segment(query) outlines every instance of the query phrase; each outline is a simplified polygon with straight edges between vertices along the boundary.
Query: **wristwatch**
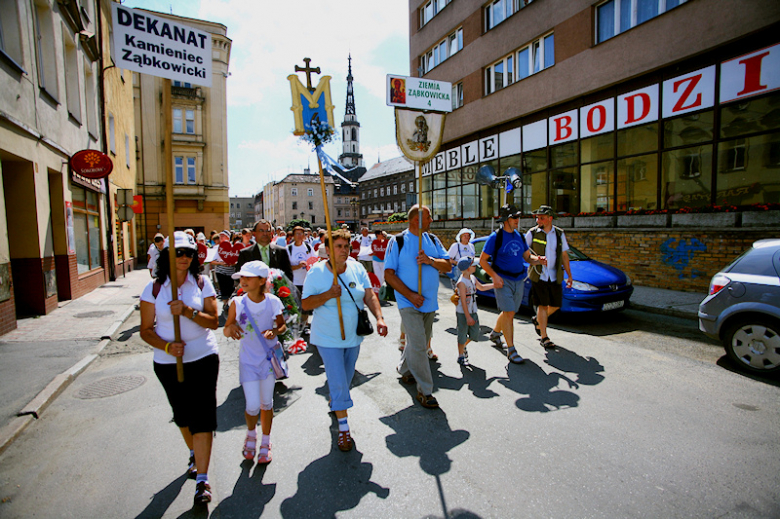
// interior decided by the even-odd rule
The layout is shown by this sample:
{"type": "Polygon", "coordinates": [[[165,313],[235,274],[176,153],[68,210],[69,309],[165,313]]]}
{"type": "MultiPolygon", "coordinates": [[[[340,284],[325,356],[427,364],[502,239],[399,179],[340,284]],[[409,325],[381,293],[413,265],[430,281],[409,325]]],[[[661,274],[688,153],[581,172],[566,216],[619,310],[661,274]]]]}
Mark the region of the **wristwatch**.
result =
{"type": "Polygon", "coordinates": [[[193,309],[192,314],[192,318],[190,319],[194,320],[196,316],[200,313],[198,310],[193,309]]]}

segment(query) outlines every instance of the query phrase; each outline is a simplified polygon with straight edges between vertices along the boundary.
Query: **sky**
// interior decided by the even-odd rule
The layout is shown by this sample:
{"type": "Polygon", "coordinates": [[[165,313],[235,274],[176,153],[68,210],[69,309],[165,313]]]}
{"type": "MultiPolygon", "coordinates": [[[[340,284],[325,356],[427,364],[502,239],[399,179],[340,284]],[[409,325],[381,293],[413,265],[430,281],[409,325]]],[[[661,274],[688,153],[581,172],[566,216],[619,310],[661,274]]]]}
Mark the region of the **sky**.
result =
{"type": "MultiPolygon", "coordinates": [[[[303,57],[311,58],[311,67],[320,67],[323,75],[331,75],[331,94],[337,131],[344,120],[348,58],[351,52],[353,81],[357,119],[360,124],[360,148],[367,170],[379,159],[386,160],[402,155],[396,145],[393,108],[386,106],[385,77],[387,73],[409,75],[408,0],[295,0],[291,2],[258,0],[124,0],[123,5],[130,8],[140,8],[221,23],[227,27],[227,35],[232,41],[227,90],[229,196],[253,196],[272,180],[279,181],[289,173],[301,173],[306,166],[317,173],[317,159],[310,146],[291,133],[294,127],[290,86],[287,76],[294,72],[295,65],[304,66],[303,57]]],[[[341,139],[325,146],[325,151],[336,160],[341,153],[341,139]]],[[[317,85],[320,76],[312,73],[312,84],[317,85]]],[[[305,74],[298,73],[301,83],[306,86],[305,74]]]]}

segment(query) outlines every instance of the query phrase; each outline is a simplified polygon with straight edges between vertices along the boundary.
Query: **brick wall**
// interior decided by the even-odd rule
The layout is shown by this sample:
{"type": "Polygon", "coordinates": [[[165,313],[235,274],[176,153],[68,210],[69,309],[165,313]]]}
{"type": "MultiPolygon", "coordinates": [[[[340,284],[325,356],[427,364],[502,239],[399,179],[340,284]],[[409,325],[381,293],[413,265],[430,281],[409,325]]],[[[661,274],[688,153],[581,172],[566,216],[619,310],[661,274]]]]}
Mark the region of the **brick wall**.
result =
{"type": "MultiPolygon", "coordinates": [[[[7,300],[0,303],[0,335],[7,333],[17,328],[16,313],[13,283],[10,283],[11,278],[9,276],[10,289],[11,297],[7,300]]],[[[9,275],[11,274],[10,270],[11,266],[9,262],[9,275]]]]}

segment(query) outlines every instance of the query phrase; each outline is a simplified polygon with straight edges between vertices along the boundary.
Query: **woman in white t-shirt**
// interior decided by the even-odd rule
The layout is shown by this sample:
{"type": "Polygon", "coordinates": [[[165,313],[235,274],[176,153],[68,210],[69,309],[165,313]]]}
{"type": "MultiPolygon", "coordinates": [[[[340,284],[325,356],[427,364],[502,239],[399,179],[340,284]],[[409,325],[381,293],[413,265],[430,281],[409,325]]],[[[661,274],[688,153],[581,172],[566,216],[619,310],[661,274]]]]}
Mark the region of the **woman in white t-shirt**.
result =
{"type": "Polygon", "coordinates": [[[188,477],[196,479],[195,504],[204,504],[212,501],[207,472],[211,453],[213,433],[217,427],[216,406],[216,391],[219,362],[217,339],[213,331],[218,327],[216,293],[210,279],[199,275],[199,263],[196,258],[198,249],[193,237],[177,230],[174,234],[174,245],[176,249],[176,261],[173,269],[170,268],[168,240],[166,240],[157,262],[156,279],[147,285],[141,295],[141,338],[154,348],[154,371],[164,388],[173,412],[173,417],[190,451],[188,477]],[[171,269],[176,274],[178,293],[177,300],[173,301],[169,276],[171,269]],[[177,381],[177,356],[182,358],[184,370],[184,382],[177,381]],[[181,341],[175,341],[174,315],[179,316],[181,341]]]}
{"type": "Polygon", "coordinates": [[[463,228],[458,233],[455,241],[448,250],[448,254],[450,262],[453,266],[452,271],[448,274],[454,291],[456,289],[457,281],[461,274],[457,266],[460,259],[466,257],[475,257],[475,246],[469,241],[474,239],[475,233],[471,229],[463,228]]]}

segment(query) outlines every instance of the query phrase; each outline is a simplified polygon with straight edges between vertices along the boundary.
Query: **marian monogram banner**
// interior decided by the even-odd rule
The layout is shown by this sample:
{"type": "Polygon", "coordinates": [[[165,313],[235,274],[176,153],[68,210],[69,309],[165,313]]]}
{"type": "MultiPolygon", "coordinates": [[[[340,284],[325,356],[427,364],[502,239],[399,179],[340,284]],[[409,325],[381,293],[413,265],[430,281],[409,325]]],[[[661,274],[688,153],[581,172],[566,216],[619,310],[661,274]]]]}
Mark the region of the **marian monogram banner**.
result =
{"type": "Polygon", "coordinates": [[[428,162],[437,152],[441,145],[444,127],[445,114],[412,110],[395,109],[397,142],[404,156],[415,162],[428,162]]]}

